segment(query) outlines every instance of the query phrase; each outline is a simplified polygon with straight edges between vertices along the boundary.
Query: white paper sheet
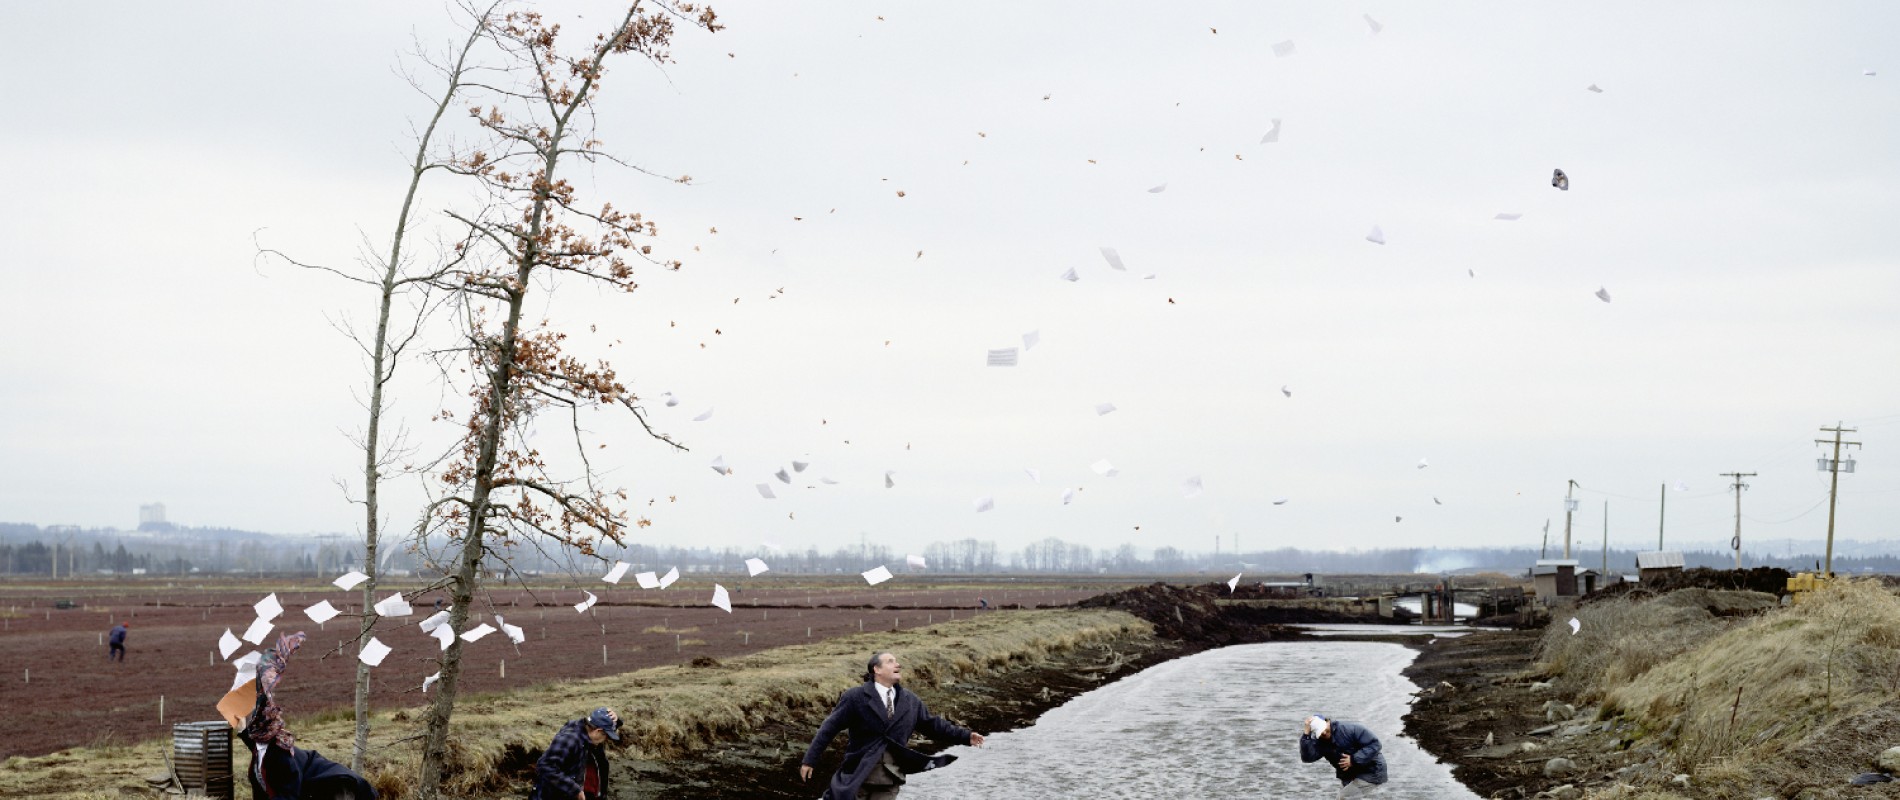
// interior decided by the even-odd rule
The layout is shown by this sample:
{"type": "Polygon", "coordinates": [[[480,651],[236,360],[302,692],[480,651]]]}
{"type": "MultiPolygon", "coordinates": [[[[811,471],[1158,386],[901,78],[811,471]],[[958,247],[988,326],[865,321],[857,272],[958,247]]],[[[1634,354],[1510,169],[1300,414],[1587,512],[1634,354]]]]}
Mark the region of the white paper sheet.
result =
{"type": "Polygon", "coordinates": [[[584,613],[598,602],[598,598],[591,592],[584,592],[586,599],[574,605],[575,610],[580,613],[584,613]]]}
{"type": "Polygon", "coordinates": [[[218,644],[220,652],[220,658],[228,660],[233,652],[241,647],[242,643],[232,632],[228,627],[221,636],[218,644]]]}
{"type": "Polygon", "coordinates": [[[1383,25],[1377,21],[1368,14],[1362,15],[1370,29],[1371,33],[1376,35],[1382,31],[1383,25]]]}
{"type": "Polygon", "coordinates": [[[283,609],[276,596],[273,592],[253,605],[258,619],[273,620],[282,614],[283,609]]]}
{"type": "Polygon", "coordinates": [[[828,477],[821,477],[820,482],[827,485],[838,485],[839,482],[827,476],[828,477]]]}
{"type": "Polygon", "coordinates": [[[1117,410],[1116,406],[1111,403],[1097,403],[1094,408],[1098,416],[1104,416],[1117,410]]]}
{"type": "Polygon", "coordinates": [[[495,619],[497,625],[506,636],[515,644],[519,644],[525,641],[525,633],[521,627],[513,625],[507,624],[502,616],[496,614],[495,619]]]}
{"type": "Polygon", "coordinates": [[[1520,219],[1522,214],[1518,212],[1502,212],[1494,215],[1494,220],[1505,221],[1516,221],[1520,219]]]}
{"type": "Polygon", "coordinates": [[[253,645],[261,645],[264,638],[269,635],[274,626],[271,620],[262,617],[255,619],[242,638],[253,645]]]}
{"type": "Polygon", "coordinates": [[[669,587],[678,580],[680,574],[677,567],[673,567],[661,578],[658,584],[658,588],[663,590],[669,587]]]}
{"type": "Polygon", "coordinates": [[[1427,459],[1421,458],[1418,462],[1416,466],[1417,469],[1426,469],[1429,465],[1427,459]]]}
{"type": "Polygon", "coordinates": [[[1018,348],[987,349],[986,365],[992,367],[1013,367],[1018,365],[1018,348]]]}
{"type": "Polygon", "coordinates": [[[434,674],[425,678],[422,684],[422,693],[427,694],[428,691],[431,685],[440,679],[440,670],[434,674]]]}
{"type": "Polygon", "coordinates": [[[862,577],[866,580],[868,584],[874,586],[891,579],[892,575],[885,566],[880,566],[862,573],[862,577]]]}
{"type": "Polygon", "coordinates": [[[1273,143],[1278,143],[1280,135],[1282,120],[1274,117],[1271,121],[1272,125],[1269,131],[1260,140],[1260,144],[1273,143]]]}
{"type": "Polygon", "coordinates": [[[667,407],[675,407],[681,402],[672,392],[665,392],[661,395],[664,397],[664,405],[667,407]]]}
{"type": "Polygon", "coordinates": [[[808,468],[810,462],[794,460],[791,463],[794,472],[801,473],[808,468]]]}
{"type": "Polygon", "coordinates": [[[449,610],[437,611],[429,617],[417,624],[420,630],[425,633],[431,633],[448,623],[450,614],[449,610]]]}
{"type": "Polygon", "coordinates": [[[1573,617],[1567,622],[1571,628],[1574,636],[1575,635],[1580,632],[1581,624],[1577,618],[1573,617]]]}
{"type": "Polygon", "coordinates": [[[1040,341],[1040,337],[1039,330],[1033,330],[1022,334],[1021,338],[1023,343],[1023,350],[1026,351],[1034,348],[1040,341]]]}
{"type": "Polygon", "coordinates": [[[339,612],[328,600],[323,600],[306,608],[304,612],[309,619],[320,625],[337,616],[339,612]]]}
{"type": "Polygon", "coordinates": [[[1065,489],[1061,495],[1061,501],[1063,505],[1067,505],[1071,504],[1075,494],[1074,489],[1065,489]]]}
{"type": "Polygon", "coordinates": [[[335,579],[332,583],[342,590],[350,590],[364,581],[368,579],[368,576],[358,571],[352,570],[351,571],[335,579]]]}
{"type": "Polygon", "coordinates": [[[623,561],[617,561],[615,565],[602,579],[606,583],[618,584],[630,568],[631,565],[623,561]]]}
{"type": "Polygon", "coordinates": [[[894,479],[893,481],[894,471],[886,469],[884,477],[885,488],[889,489],[894,487],[894,479]]]}
{"type": "Polygon", "coordinates": [[[1024,471],[1031,479],[1034,483],[1041,484],[1041,478],[1039,470],[1031,468],[1025,468],[1024,471]]]}
{"type": "Polygon", "coordinates": [[[1120,472],[1107,459],[1101,459],[1091,465],[1091,469],[1097,473],[1105,477],[1115,477],[1120,472]]]}
{"type": "Polygon", "coordinates": [[[1290,398],[1293,394],[1290,390],[1290,385],[1283,385],[1281,389],[1284,396],[1290,398]]]}
{"type": "Polygon", "coordinates": [[[715,583],[713,594],[710,604],[723,610],[730,614],[732,611],[729,596],[727,591],[722,585],[715,583]]]}
{"type": "Polygon", "coordinates": [[[1234,577],[1227,582],[1231,593],[1237,590],[1237,586],[1240,579],[1244,573],[1237,573],[1234,577]]]}
{"type": "Polygon", "coordinates": [[[1296,51],[1295,43],[1291,40],[1288,40],[1272,44],[1272,51],[1276,57],[1287,57],[1293,55],[1296,51]]]}
{"type": "Polygon", "coordinates": [[[474,628],[464,632],[460,637],[464,642],[473,643],[486,636],[496,631],[496,628],[485,623],[481,623],[474,628]]]}
{"type": "Polygon", "coordinates": [[[441,650],[446,651],[454,641],[455,637],[451,626],[446,623],[432,630],[431,634],[438,642],[441,650]]]}
{"type": "Polygon", "coordinates": [[[1369,234],[1364,238],[1369,242],[1380,245],[1385,245],[1387,242],[1380,226],[1374,225],[1369,234]]]}
{"type": "Polygon", "coordinates": [[[1079,281],[1079,275],[1075,268],[1071,268],[1058,277],[1064,280],[1071,282],[1079,281]]]}
{"type": "Polygon", "coordinates": [[[776,499],[776,496],[769,484],[759,483],[754,486],[763,499],[776,499]]]}
{"type": "Polygon", "coordinates": [[[992,497],[985,496],[985,497],[976,498],[973,503],[976,512],[980,513],[989,511],[994,508],[994,502],[992,497]]]}
{"type": "Polygon", "coordinates": [[[1603,91],[1597,84],[1592,84],[1586,87],[1587,91],[1595,93],[1602,93],[1603,91]]]}
{"type": "Polygon", "coordinates": [[[921,569],[927,568],[927,561],[926,557],[919,555],[912,554],[906,556],[906,562],[908,566],[921,569]]]}
{"type": "Polygon", "coordinates": [[[1204,488],[1201,476],[1191,476],[1183,481],[1182,488],[1185,498],[1192,498],[1202,494],[1204,488]]]}
{"type": "Polygon", "coordinates": [[[381,617],[406,617],[413,614],[413,609],[400,592],[398,592],[375,604],[373,608],[381,617]]]}
{"type": "Polygon", "coordinates": [[[1100,247],[1100,252],[1110,265],[1112,269],[1119,271],[1127,271],[1115,248],[1100,247]]]}
{"type": "Polygon", "coordinates": [[[377,638],[373,637],[364,645],[359,655],[359,660],[372,667],[379,666],[391,651],[390,647],[382,643],[377,638]]]}
{"type": "Polygon", "coordinates": [[[635,575],[639,588],[646,589],[652,589],[659,588],[659,583],[656,572],[642,572],[635,575]]]}
{"type": "Polygon", "coordinates": [[[1168,183],[1163,183],[1147,190],[1148,193],[1153,193],[1158,194],[1164,192],[1167,187],[1168,183]]]}
{"type": "Polygon", "coordinates": [[[692,421],[701,422],[708,420],[713,416],[714,408],[708,407],[704,412],[692,418],[692,421]]]}
{"type": "Polygon", "coordinates": [[[1606,288],[1600,287],[1595,296],[1603,302],[1606,303],[1611,303],[1611,297],[1606,288]]]}
{"type": "Polygon", "coordinates": [[[723,456],[717,456],[709,466],[716,472],[723,475],[731,475],[731,469],[727,466],[723,460],[723,456]]]}
{"type": "Polygon", "coordinates": [[[785,469],[781,468],[773,475],[783,483],[789,485],[791,481],[790,475],[785,469]]]}
{"type": "Polygon", "coordinates": [[[762,573],[769,571],[769,566],[762,560],[758,558],[749,558],[744,561],[747,568],[749,577],[754,577],[762,573]]]}
{"type": "Polygon", "coordinates": [[[1283,497],[1277,498],[1272,501],[1272,504],[1277,506],[1286,504],[1289,500],[1288,498],[1283,497]]]}

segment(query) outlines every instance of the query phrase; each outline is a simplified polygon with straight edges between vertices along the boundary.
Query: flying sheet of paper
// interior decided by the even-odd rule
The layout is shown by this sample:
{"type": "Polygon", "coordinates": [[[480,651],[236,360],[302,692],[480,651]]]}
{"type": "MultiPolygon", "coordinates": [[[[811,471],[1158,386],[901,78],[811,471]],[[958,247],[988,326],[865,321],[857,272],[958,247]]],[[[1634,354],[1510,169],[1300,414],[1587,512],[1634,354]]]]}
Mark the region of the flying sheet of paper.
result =
{"type": "Polygon", "coordinates": [[[1118,254],[1114,248],[1104,247],[1100,247],[1100,252],[1110,265],[1112,269],[1119,271],[1125,271],[1125,267],[1118,254]]]}
{"type": "Polygon", "coordinates": [[[1877,75],[1877,72],[1874,70],[1864,70],[1862,75],[1871,77],[1877,75]]]}
{"type": "Polygon", "coordinates": [[[1277,143],[1279,140],[1282,120],[1278,117],[1271,120],[1272,125],[1269,131],[1260,140],[1260,144],[1273,143],[1277,143]]]}
{"type": "Polygon", "coordinates": [[[1574,636],[1579,632],[1580,632],[1581,624],[1577,618],[1573,617],[1567,622],[1571,628],[1574,636]]]}
{"type": "Polygon", "coordinates": [[[450,647],[453,642],[455,637],[451,625],[444,624],[434,629],[430,634],[438,640],[441,650],[445,651],[450,647]]]}
{"type": "Polygon", "coordinates": [[[1606,288],[1600,287],[1594,295],[1604,303],[1611,303],[1611,297],[1606,288]]]}
{"type": "Polygon", "coordinates": [[[1018,348],[1005,348],[987,350],[987,366],[996,367],[1013,367],[1018,365],[1018,348]]]}
{"type": "Polygon", "coordinates": [[[1071,268],[1058,277],[1064,280],[1071,282],[1079,281],[1079,275],[1075,268],[1071,268]]]}
{"type": "Polygon", "coordinates": [[[398,592],[375,604],[373,608],[381,617],[406,617],[413,614],[413,609],[400,592],[398,592]]]}
{"type": "Polygon", "coordinates": [[[732,610],[727,590],[722,585],[715,583],[713,594],[710,604],[723,610],[730,614],[732,610]]]}
{"type": "Polygon", "coordinates": [[[1201,476],[1192,476],[1183,481],[1182,487],[1185,498],[1194,498],[1203,492],[1203,482],[1201,476]]]}
{"type": "Polygon", "coordinates": [[[1117,408],[1111,403],[1097,403],[1094,407],[1099,417],[1114,412],[1117,408]]]}
{"type": "Polygon", "coordinates": [[[1144,280],[1151,280],[1156,279],[1157,275],[1153,273],[1149,273],[1142,276],[1144,280]]]}
{"type": "Polygon", "coordinates": [[[1026,351],[1035,347],[1040,341],[1039,330],[1033,330],[1022,334],[1021,338],[1023,343],[1023,350],[1026,351]]]}
{"type": "Polygon", "coordinates": [[[473,643],[486,636],[496,631],[496,628],[485,623],[481,623],[474,628],[464,632],[460,637],[464,642],[473,643]]]}
{"type": "Polygon", "coordinates": [[[276,596],[273,592],[253,605],[258,619],[273,620],[282,614],[283,609],[276,596]]]}
{"type": "Polygon", "coordinates": [[[337,616],[339,612],[328,600],[323,600],[306,608],[304,612],[311,621],[320,625],[337,616]]]}
{"type": "Polygon", "coordinates": [[[592,592],[584,592],[586,599],[574,605],[575,610],[580,613],[584,613],[597,603],[598,599],[592,592]]]}
{"type": "Polygon", "coordinates": [[[1272,45],[1272,51],[1276,57],[1287,57],[1293,55],[1296,49],[1295,44],[1292,40],[1286,40],[1272,45]]]}
{"type": "Polygon", "coordinates": [[[1272,501],[1272,505],[1283,505],[1287,503],[1290,499],[1282,497],[1283,498],[1277,498],[1272,501]]]}
{"type": "Polygon", "coordinates": [[[435,613],[418,624],[419,629],[425,633],[432,633],[439,628],[447,624],[449,620],[450,612],[446,610],[442,610],[435,613]]]}
{"type": "Polygon", "coordinates": [[[359,660],[372,667],[379,666],[391,651],[390,647],[380,642],[380,640],[372,636],[370,640],[364,645],[359,655],[359,660]]]}
{"type": "Polygon", "coordinates": [[[1382,31],[1383,25],[1377,21],[1368,14],[1362,15],[1370,29],[1371,33],[1376,35],[1382,31]]]}
{"type": "Polygon", "coordinates": [[[699,422],[705,421],[710,419],[714,412],[714,408],[708,407],[704,412],[692,418],[692,421],[699,422]]]}
{"type": "MultiPolygon", "coordinates": [[[[252,684],[252,700],[247,703],[247,707],[254,707],[255,688],[254,684],[255,678],[255,664],[248,669],[241,668],[236,672],[231,692],[235,692],[239,687],[252,684]]],[[[244,713],[248,714],[248,710],[244,713]]]]}
{"type": "Polygon", "coordinates": [[[259,651],[254,651],[233,662],[234,667],[241,673],[254,674],[257,666],[262,662],[263,654],[259,651]]]}
{"type": "Polygon", "coordinates": [[[1674,490],[1680,492],[1685,492],[1689,490],[1685,482],[1678,481],[1673,485],[1674,490]]]}
{"type": "Polygon", "coordinates": [[[651,589],[658,588],[659,584],[656,572],[642,572],[635,575],[639,588],[646,589],[651,589]]]}
{"type": "Polygon", "coordinates": [[[980,513],[992,510],[994,506],[994,502],[992,497],[985,496],[975,499],[973,502],[976,512],[980,513]]]}
{"type": "Polygon", "coordinates": [[[885,473],[885,489],[894,488],[894,481],[893,479],[894,471],[888,469],[885,473]]]}
{"type": "Polygon", "coordinates": [[[1091,469],[1097,473],[1106,477],[1115,477],[1119,472],[1107,459],[1101,459],[1091,465],[1091,469]]]}
{"type": "Polygon", "coordinates": [[[1167,183],[1163,183],[1147,190],[1148,192],[1157,194],[1165,191],[1167,187],[1167,183]]]}
{"type": "Polygon", "coordinates": [[[790,474],[784,469],[782,468],[775,472],[774,476],[779,479],[783,483],[789,485],[791,482],[790,474]]]}
{"type": "Polygon", "coordinates": [[[233,652],[241,647],[242,642],[227,628],[220,638],[218,645],[220,652],[220,658],[228,660],[233,652]]]}
{"type": "Polygon", "coordinates": [[[332,583],[342,590],[349,590],[368,579],[367,575],[358,571],[353,570],[335,579],[332,583]]]}
{"type": "Polygon", "coordinates": [[[1289,385],[1283,385],[1281,389],[1284,396],[1290,398],[1292,395],[1289,385]]]}
{"type": "Polygon", "coordinates": [[[747,568],[749,577],[753,577],[770,570],[769,566],[762,560],[758,558],[749,558],[744,561],[747,568]]]}
{"type": "Polygon", "coordinates": [[[679,579],[679,571],[677,567],[673,567],[661,578],[658,584],[658,588],[663,590],[669,587],[679,579]]]}
{"type": "Polygon", "coordinates": [[[863,573],[862,577],[866,580],[868,584],[874,586],[891,579],[892,575],[885,566],[879,566],[863,573]]]}
{"type": "Polygon", "coordinates": [[[1234,577],[1227,582],[1231,593],[1237,591],[1238,582],[1244,573],[1237,573],[1234,577]]]}
{"type": "Polygon", "coordinates": [[[525,641],[525,633],[521,627],[505,623],[502,616],[496,614],[495,618],[497,625],[506,636],[515,644],[519,644],[525,641]]]}
{"type": "Polygon", "coordinates": [[[1421,458],[1417,463],[1416,468],[1421,469],[1427,468],[1429,466],[1428,462],[1425,458],[1421,458]]]}
{"type": "Polygon", "coordinates": [[[631,565],[623,561],[617,561],[615,565],[602,579],[606,583],[618,584],[629,570],[631,565]]]}
{"type": "Polygon", "coordinates": [[[1075,493],[1073,489],[1065,489],[1061,495],[1061,501],[1063,505],[1067,505],[1071,504],[1075,493]]]}
{"type": "Polygon", "coordinates": [[[763,499],[775,499],[776,496],[769,484],[761,483],[756,485],[756,489],[763,499]]]}
{"type": "Polygon", "coordinates": [[[270,619],[260,617],[255,619],[242,638],[253,645],[261,645],[262,641],[271,631],[274,626],[270,619]]]}
{"type": "Polygon", "coordinates": [[[664,392],[662,396],[664,397],[664,405],[667,407],[674,407],[678,405],[680,401],[672,392],[664,392]]]}
{"type": "Polygon", "coordinates": [[[1602,93],[1603,91],[1597,84],[1592,84],[1586,87],[1587,91],[1595,93],[1602,93]]]}
{"type": "Polygon", "coordinates": [[[1374,225],[1369,234],[1364,238],[1369,242],[1380,245],[1386,245],[1386,239],[1379,225],[1374,225]]]}
{"type": "Polygon", "coordinates": [[[716,472],[723,475],[730,475],[731,469],[727,466],[723,460],[723,456],[717,456],[713,461],[710,466],[716,472]]]}
{"type": "Polygon", "coordinates": [[[801,473],[809,466],[809,462],[795,460],[791,462],[792,464],[793,472],[801,473]]]}
{"type": "Polygon", "coordinates": [[[1041,484],[1041,478],[1039,470],[1031,468],[1025,468],[1024,472],[1037,484],[1041,484]]]}
{"type": "Polygon", "coordinates": [[[1569,187],[1569,179],[1562,169],[1553,169],[1552,185],[1560,190],[1567,191],[1569,187]]]}
{"type": "Polygon", "coordinates": [[[422,693],[427,694],[428,691],[431,685],[440,679],[440,670],[434,674],[424,678],[422,686],[422,693]]]}
{"type": "Polygon", "coordinates": [[[927,567],[927,561],[926,557],[919,555],[912,554],[906,556],[906,561],[908,566],[922,569],[927,567]]]}
{"type": "Polygon", "coordinates": [[[1495,215],[1493,220],[1510,221],[1515,221],[1521,218],[1522,214],[1515,212],[1503,212],[1495,215]]]}
{"type": "Polygon", "coordinates": [[[1434,496],[1433,501],[1435,505],[1442,505],[1442,501],[1438,497],[1434,496]]]}

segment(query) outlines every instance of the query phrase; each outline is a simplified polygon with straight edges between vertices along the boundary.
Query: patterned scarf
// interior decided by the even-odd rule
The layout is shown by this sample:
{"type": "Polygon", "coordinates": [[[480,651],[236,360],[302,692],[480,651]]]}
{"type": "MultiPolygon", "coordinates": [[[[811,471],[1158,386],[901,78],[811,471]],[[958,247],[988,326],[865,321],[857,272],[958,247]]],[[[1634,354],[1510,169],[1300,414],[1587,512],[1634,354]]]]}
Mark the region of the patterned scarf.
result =
{"type": "Polygon", "coordinates": [[[255,745],[274,744],[288,751],[293,751],[295,738],[285,725],[282,708],[275,699],[274,690],[282,679],[289,656],[297,650],[307,637],[303,632],[280,635],[278,642],[264,655],[257,669],[257,688],[262,700],[262,707],[246,734],[255,745]]]}

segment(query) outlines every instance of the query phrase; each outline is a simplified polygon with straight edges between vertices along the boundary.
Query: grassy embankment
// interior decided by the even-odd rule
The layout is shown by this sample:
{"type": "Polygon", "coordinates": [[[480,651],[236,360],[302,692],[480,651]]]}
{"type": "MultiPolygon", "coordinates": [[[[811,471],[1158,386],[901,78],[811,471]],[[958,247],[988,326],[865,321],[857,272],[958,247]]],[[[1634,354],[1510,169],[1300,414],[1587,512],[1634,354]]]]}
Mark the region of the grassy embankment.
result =
{"type": "Polygon", "coordinates": [[[1572,635],[1568,614],[1559,614],[1539,644],[1539,669],[1552,679],[1558,694],[1579,705],[1598,705],[1598,719],[1634,723],[1618,736],[1627,753],[1654,751],[1649,778],[1595,787],[1588,798],[1732,798],[1834,796],[1854,774],[1871,770],[1874,754],[1900,742],[1900,597],[1875,581],[1843,581],[1797,606],[1770,608],[1755,616],[1715,616],[1706,611],[1707,590],[1689,590],[1648,599],[1622,599],[1587,605],[1575,612],[1582,632],[1572,635]],[[1690,775],[1688,787],[1671,784],[1677,774],[1690,775]]]}
{"type": "MultiPolygon", "coordinates": [[[[623,741],[636,757],[663,761],[678,759],[787,715],[823,714],[855,680],[872,648],[898,650],[905,663],[907,684],[925,689],[952,681],[970,682],[1076,648],[1151,633],[1148,623],[1118,611],[1047,610],[998,613],[901,632],[870,633],[768,650],[708,668],[677,666],[647,669],[602,678],[558,683],[503,694],[464,696],[458,703],[451,749],[449,796],[516,795],[526,787],[509,785],[507,772],[530,752],[543,748],[558,726],[599,704],[615,707],[625,723],[623,741]]],[[[164,772],[167,741],[133,745],[79,748],[37,758],[13,758],[0,765],[0,797],[94,800],[123,797],[120,788],[144,789],[145,776],[164,772]]],[[[386,800],[408,796],[415,763],[421,714],[414,708],[378,711],[372,729],[373,751],[368,774],[386,800]]],[[[300,744],[347,762],[354,725],[347,711],[297,719],[294,660],[284,688],[288,714],[300,744]]]]}

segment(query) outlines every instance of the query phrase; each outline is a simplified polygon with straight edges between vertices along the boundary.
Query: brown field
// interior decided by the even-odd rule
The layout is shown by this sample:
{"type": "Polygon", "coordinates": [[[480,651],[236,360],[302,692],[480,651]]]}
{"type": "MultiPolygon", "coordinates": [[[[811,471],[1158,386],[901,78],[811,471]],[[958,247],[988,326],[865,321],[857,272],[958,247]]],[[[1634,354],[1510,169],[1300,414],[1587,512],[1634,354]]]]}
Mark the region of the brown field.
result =
{"type": "MultiPolygon", "coordinates": [[[[254,616],[251,605],[273,590],[286,610],[274,632],[305,631],[311,638],[292,661],[283,699],[290,710],[308,720],[350,716],[355,647],[339,651],[355,634],[355,620],[343,615],[319,627],[302,614],[304,607],[326,599],[347,615],[360,609],[360,591],[344,592],[315,579],[170,582],[162,579],[83,580],[0,584],[0,703],[0,758],[43,754],[74,746],[126,744],[168,735],[170,723],[215,719],[214,703],[229,689],[234,670],[216,655],[216,642],[227,627],[240,637],[254,616]],[[107,663],[102,636],[118,619],[130,622],[126,663],[107,663]],[[61,598],[75,602],[72,609],[51,608],[61,598]]],[[[729,659],[765,649],[867,631],[915,628],[972,614],[980,596],[995,606],[1046,607],[1063,605],[1143,579],[927,577],[905,575],[875,588],[857,579],[766,575],[754,579],[734,576],[684,578],[665,591],[573,584],[499,588],[477,602],[484,621],[496,612],[525,629],[528,640],[516,646],[497,633],[465,647],[462,691],[483,694],[680,663],[702,656],[729,659]],[[715,579],[732,591],[733,614],[707,605],[715,579]],[[601,599],[586,615],[572,610],[585,588],[601,599]]],[[[422,678],[437,671],[438,644],[414,626],[433,611],[434,594],[411,599],[418,613],[404,620],[385,620],[375,635],[394,650],[372,676],[372,704],[377,707],[418,705],[422,678]]],[[[419,587],[386,583],[376,596],[419,587]]]]}

